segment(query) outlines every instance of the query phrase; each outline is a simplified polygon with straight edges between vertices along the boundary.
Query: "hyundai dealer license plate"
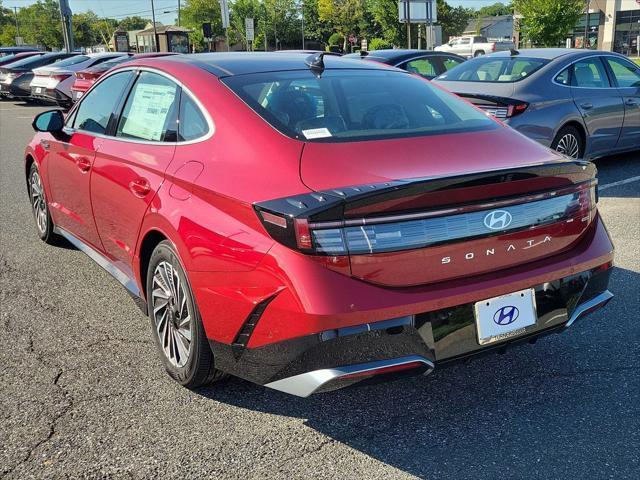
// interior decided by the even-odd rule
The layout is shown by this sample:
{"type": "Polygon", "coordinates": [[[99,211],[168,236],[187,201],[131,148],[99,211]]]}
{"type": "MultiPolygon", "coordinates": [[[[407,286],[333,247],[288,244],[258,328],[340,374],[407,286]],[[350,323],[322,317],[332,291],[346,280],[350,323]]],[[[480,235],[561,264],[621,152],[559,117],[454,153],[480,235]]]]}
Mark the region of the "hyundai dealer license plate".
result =
{"type": "Polygon", "coordinates": [[[534,289],[527,289],[475,303],[474,307],[479,341],[482,345],[502,340],[525,333],[526,327],[535,325],[537,318],[534,289]]]}
{"type": "Polygon", "coordinates": [[[38,95],[39,94],[42,92],[42,88],[40,87],[36,87],[35,91],[38,95]]]}

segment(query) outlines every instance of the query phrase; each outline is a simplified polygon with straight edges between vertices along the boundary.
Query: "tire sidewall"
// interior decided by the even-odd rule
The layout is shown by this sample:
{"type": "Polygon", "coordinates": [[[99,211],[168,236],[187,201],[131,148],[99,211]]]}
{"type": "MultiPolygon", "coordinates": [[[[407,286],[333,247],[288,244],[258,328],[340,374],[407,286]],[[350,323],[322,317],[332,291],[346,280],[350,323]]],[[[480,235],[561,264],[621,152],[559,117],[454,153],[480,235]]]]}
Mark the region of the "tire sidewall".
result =
{"type": "Polygon", "coordinates": [[[170,376],[183,385],[188,384],[193,380],[198,368],[197,363],[200,353],[204,333],[200,317],[186,273],[173,247],[169,241],[163,241],[156,248],[151,256],[147,273],[146,288],[147,305],[152,333],[156,346],[166,370],[170,376]],[[191,349],[187,363],[181,367],[173,366],[165,354],[157,332],[153,309],[152,298],[151,294],[155,269],[163,261],[169,262],[177,272],[187,295],[187,301],[192,312],[191,327],[191,349]]]}
{"type": "Polygon", "coordinates": [[[53,237],[53,224],[50,213],[43,180],[37,164],[33,162],[29,170],[29,175],[27,185],[30,206],[35,225],[36,231],[40,239],[47,242],[53,237]],[[43,232],[38,228],[36,214],[33,204],[32,193],[32,177],[34,173],[37,173],[40,179],[40,183],[42,191],[42,201],[44,202],[46,210],[46,217],[47,225],[45,231],[43,232]]]}

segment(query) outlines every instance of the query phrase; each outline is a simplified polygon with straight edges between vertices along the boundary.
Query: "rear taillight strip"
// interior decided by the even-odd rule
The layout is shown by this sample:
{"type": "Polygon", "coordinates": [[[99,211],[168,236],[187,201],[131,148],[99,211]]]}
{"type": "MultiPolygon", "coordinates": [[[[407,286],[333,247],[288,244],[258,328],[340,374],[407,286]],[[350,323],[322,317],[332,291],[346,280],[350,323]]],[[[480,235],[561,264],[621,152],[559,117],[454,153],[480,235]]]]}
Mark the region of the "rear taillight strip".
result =
{"type": "Polygon", "coordinates": [[[313,244],[317,253],[329,255],[368,254],[423,248],[439,244],[471,238],[475,238],[526,229],[556,222],[578,218],[586,222],[590,220],[593,203],[591,191],[582,189],[575,192],[542,200],[514,205],[498,209],[493,208],[461,214],[386,223],[381,223],[325,229],[311,229],[313,244]]]}

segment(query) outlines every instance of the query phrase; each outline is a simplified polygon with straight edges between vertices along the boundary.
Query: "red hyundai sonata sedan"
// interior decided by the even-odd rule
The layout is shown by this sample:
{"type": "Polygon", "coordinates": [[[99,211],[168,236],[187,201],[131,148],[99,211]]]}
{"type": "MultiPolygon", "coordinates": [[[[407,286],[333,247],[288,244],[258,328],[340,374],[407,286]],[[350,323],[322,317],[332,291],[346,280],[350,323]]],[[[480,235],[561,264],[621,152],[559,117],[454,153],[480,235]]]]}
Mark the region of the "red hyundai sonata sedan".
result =
{"type": "Polygon", "coordinates": [[[611,299],[608,284],[614,248],[597,210],[596,169],[591,163],[567,159],[522,136],[442,89],[406,72],[379,64],[321,55],[236,53],[181,56],[132,61],[107,73],[82,98],[64,118],[58,110],[40,114],[33,123],[37,133],[25,152],[25,174],[39,236],[50,244],[63,236],[119,280],[150,318],[153,334],[167,372],[185,387],[197,387],[230,374],[301,397],[367,380],[410,374],[424,374],[459,359],[561,331],[611,299]]]}

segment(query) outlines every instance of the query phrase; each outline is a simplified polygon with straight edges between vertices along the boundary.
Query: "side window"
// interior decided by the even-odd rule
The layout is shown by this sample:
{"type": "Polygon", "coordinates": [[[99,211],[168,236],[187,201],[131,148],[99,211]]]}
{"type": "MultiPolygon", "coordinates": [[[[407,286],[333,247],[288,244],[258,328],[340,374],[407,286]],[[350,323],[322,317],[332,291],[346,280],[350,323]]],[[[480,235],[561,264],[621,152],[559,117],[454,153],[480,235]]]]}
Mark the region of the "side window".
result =
{"type": "Polygon", "coordinates": [[[208,133],[209,127],[207,122],[199,108],[191,98],[183,91],[181,96],[179,130],[178,141],[187,141],[196,139],[205,135],[208,133]]]}
{"type": "Polygon", "coordinates": [[[468,38],[461,38],[459,41],[460,44],[463,45],[469,45],[471,43],[471,39],[467,37],[468,38]]]}
{"type": "Polygon", "coordinates": [[[554,78],[556,82],[562,84],[560,85],[570,86],[570,79],[571,77],[570,72],[570,68],[566,68],[554,78]]]}
{"type": "Polygon", "coordinates": [[[633,87],[640,87],[640,68],[636,67],[629,63],[624,61],[609,57],[608,56],[607,61],[612,70],[618,85],[620,88],[633,87]]]}
{"type": "Polygon", "coordinates": [[[73,120],[73,128],[101,134],[105,134],[107,129],[108,123],[124,93],[124,90],[129,83],[133,74],[131,71],[127,71],[109,76],[98,84],[81,102],[73,120]]]}
{"type": "Polygon", "coordinates": [[[573,67],[572,86],[587,88],[608,88],[610,85],[604,66],[598,58],[592,58],[576,62],[573,67]]]}
{"type": "Polygon", "coordinates": [[[176,141],[176,137],[178,93],[178,86],[174,82],[159,74],[143,71],[139,76],[127,100],[116,131],[116,136],[121,137],[151,141],[168,142],[176,141]]]}
{"type": "Polygon", "coordinates": [[[447,71],[458,65],[464,61],[456,58],[450,57],[448,57],[443,59],[443,64],[445,71],[447,71]]]}
{"type": "Polygon", "coordinates": [[[427,78],[433,78],[438,75],[435,65],[431,59],[423,58],[412,60],[406,63],[405,68],[408,72],[420,75],[427,78]]]}

